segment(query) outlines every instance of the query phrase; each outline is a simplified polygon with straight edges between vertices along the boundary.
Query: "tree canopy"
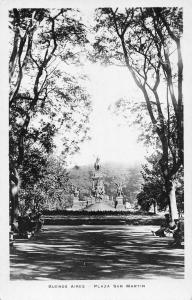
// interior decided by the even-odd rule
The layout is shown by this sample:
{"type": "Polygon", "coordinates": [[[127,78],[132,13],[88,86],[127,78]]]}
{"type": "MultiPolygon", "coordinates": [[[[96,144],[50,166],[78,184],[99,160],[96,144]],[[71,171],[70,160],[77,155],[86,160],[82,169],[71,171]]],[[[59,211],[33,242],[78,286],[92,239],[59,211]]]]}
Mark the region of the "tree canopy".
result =
{"type": "Polygon", "coordinates": [[[181,42],[183,26],[182,23],[182,8],[148,7],[150,8],[102,8],[97,10],[95,19],[96,23],[95,27],[96,37],[93,46],[94,49],[92,59],[101,61],[105,64],[115,64],[127,68],[131,74],[137,86],[142,93],[153,130],[160,141],[162,154],[159,160],[159,164],[164,175],[166,191],[168,195],[172,187],[172,183],[177,173],[183,166],[183,99],[182,92],[183,66],[181,48],[181,42]],[[164,87],[164,92],[161,96],[160,87],[164,87]]]}
{"type": "MultiPolygon", "coordinates": [[[[85,77],[67,73],[65,67],[70,64],[81,64],[82,53],[87,51],[86,45],[90,43],[87,38],[88,31],[81,18],[81,13],[76,9],[12,9],[9,13],[10,44],[9,63],[10,86],[9,95],[10,121],[10,168],[16,167],[19,172],[22,187],[27,189],[31,185],[44,182],[45,190],[48,180],[45,182],[46,167],[50,172],[50,161],[55,145],[55,138],[59,133],[62,138],[62,150],[63,162],[79,148],[79,144],[88,136],[88,129],[89,113],[91,109],[90,98],[83,84],[85,77]]],[[[143,138],[150,143],[155,142],[160,154],[158,158],[158,166],[163,177],[163,183],[165,191],[168,198],[174,182],[182,171],[183,165],[183,97],[182,93],[183,69],[181,42],[183,29],[181,8],[171,7],[113,8],[97,8],[95,12],[94,40],[88,56],[93,62],[99,61],[106,65],[114,64],[123,68],[127,68],[143,97],[144,102],[133,103],[131,110],[139,111],[134,123],[141,124],[143,138]]],[[[52,162],[54,173],[52,178],[56,190],[59,191],[59,174],[63,172],[56,161],[52,162]]],[[[130,106],[126,98],[116,102],[116,110],[125,115],[125,111],[130,111],[130,106]]],[[[64,173],[62,179],[68,177],[64,173]]],[[[108,187],[110,191],[110,182],[108,187]]]]}
{"type": "MultiPolygon", "coordinates": [[[[10,174],[15,167],[19,175],[21,200],[24,196],[26,201],[39,198],[38,203],[47,197],[46,187],[49,182],[47,172],[51,170],[52,185],[58,192],[59,174],[65,172],[63,167],[59,170],[58,162],[52,163],[54,169],[50,170],[50,157],[56,145],[55,137],[59,134],[62,145],[62,163],[70,155],[77,151],[81,142],[88,137],[88,124],[91,107],[90,98],[84,86],[85,77],[83,76],[66,72],[65,67],[69,64],[80,64],[80,55],[88,41],[86,35],[86,27],[81,21],[80,11],[73,9],[15,9],[9,11],[10,46],[9,61],[9,79],[10,83],[9,98],[9,134],[10,174]]],[[[68,176],[63,174],[63,182],[68,176]]],[[[61,189],[65,188],[64,181],[61,189]]]]}
{"type": "Polygon", "coordinates": [[[14,9],[10,11],[10,29],[11,33],[9,70],[10,78],[10,154],[12,158],[19,166],[23,161],[26,143],[34,143],[48,152],[53,148],[52,138],[58,130],[62,128],[64,138],[63,141],[63,152],[69,152],[69,145],[72,153],[76,148],[78,142],[85,137],[88,129],[86,125],[90,108],[89,96],[81,84],[79,79],[65,72],[64,66],[72,61],[78,63],[79,58],[78,54],[82,49],[87,41],[85,27],[81,22],[78,12],[71,9],[14,9]],[[76,139],[71,140],[66,136],[65,132],[67,132],[72,128],[76,135],[76,139]]]}
{"type": "MultiPolygon", "coordinates": [[[[142,171],[141,171],[143,179],[141,190],[137,195],[138,204],[140,205],[142,209],[148,211],[154,205],[154,211],[160,210],[166,210],[169,204],[169,200],[165,188],[165,184],[164,180],[165,180],[160,167],[158,163],[160,154],[157,150],[156,153],[154,153],[148,157],[146,157],[146,163],[142,167],[142,171]]],[[[184,208],[183,204],[184,196],[183,170],[180,170],[177,175],[177,181],[176,196],[177,206],[180,213],[183,212],[184,208]]]]}

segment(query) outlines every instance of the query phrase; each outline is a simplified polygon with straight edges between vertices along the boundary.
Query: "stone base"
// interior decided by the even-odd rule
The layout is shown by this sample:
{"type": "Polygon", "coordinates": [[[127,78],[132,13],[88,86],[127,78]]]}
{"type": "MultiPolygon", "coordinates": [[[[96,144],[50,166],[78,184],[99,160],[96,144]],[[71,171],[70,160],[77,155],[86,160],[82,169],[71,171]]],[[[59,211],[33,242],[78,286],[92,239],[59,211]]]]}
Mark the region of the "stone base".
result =
{"type": "Polygon", "coordinates": [[[96,198],[95,201],[95,203],[102,203],[103,201],[104,200],[100,198],[96,198]]]}
{"type": "Polygon", "coordinates": [[[81,207],[81,209],[84,209],[87,205],[87,201],[79,201],[79,203],[81,207]]]}
{"type": "Polygon", "coordinates": [[[117,204],[116,209],[119,210],[125,210],[125,207],[123,203],[123,197],[119,196],[120,197],[116,197],[117,204]]]}
{"type": "Polygon", "coordinates": [[[78,210],[82,209],[81,205],[79,201],[79,198],[74,197],[73,201],[73,205],[71,209],[74,210],[78,210]]]}
{"type": "Polygon", "coordinates": [[[74,211],[81,210],[82,210],[82,207],[80,206],[74,206],[70,209],[74,211]]]}
{"type": "Polygon", "coordinates": [[[81,210],[83,208],[79,205],[73,205],[71,209],[72,210],[81,210]]]}
{"type": "Polygon", "coordinates": [[[128,202],[125,203],[125,208],[128,209],[128,210],[133,208],[131,204],[128,202]]]}
{"type": "Polygon", "coordinates": [[[86,206],[87,206],[91,205],[95,203],[95,200],[92,196],[91,198],[87,200],[86,206]]]}
{"type": "Polygon", "coordinates": [[[84,209],[86,211],[115,211],[115,208],[107,203],[105,202],[98,202],[100,203],[96,203],[91,205],[84,209]]]}

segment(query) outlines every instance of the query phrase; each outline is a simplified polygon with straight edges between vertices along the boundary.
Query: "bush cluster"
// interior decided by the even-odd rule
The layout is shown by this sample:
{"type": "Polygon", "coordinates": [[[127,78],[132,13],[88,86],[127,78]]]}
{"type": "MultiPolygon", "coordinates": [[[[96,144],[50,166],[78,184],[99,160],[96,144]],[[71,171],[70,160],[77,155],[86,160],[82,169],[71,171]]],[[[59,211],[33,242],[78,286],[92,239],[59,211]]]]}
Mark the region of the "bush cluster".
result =
{"type": "Polygon", "coordinates": [[[148,215],[150,216],[155,214],[151,212],[146,212],[138,210],[138,211],[100,211],[79,211],[61,210],[43,210],[42,213],[42,215],[47,216],[61,215],[66,216],[87,216],[96,215],[111,216],[109,215],[116,216],[136,215],[148,215]]]}

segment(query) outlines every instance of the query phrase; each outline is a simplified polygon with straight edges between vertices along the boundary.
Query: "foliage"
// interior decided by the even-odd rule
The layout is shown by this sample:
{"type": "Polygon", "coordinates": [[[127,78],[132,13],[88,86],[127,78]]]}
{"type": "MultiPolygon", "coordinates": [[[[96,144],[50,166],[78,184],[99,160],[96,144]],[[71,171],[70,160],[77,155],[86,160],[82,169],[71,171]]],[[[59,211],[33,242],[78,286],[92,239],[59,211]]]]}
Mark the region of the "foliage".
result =
{"type": "Polygon", "coordinates": [[[94,61],[99,60],[105,64],[117,64],[121,66],[126,66],[143,96],[148,115],[150,119],[150,127],[146,128],[145,137],[149,134],[153,133],[157,136],[161,146],[161,156],[158,162],[164,177],[165,189],[168,198],[172,187],[172,183],[183,164],[183,100],[182,91],[183,65],[181,49],[182,25],[182,8],[177,8],[152,7],[148,8],[101,8],[96,11],[96,24],[95,28],[96,36],[91,57],[94,61]],[[159,90],[160,87],[164,89],[163,96],[159,90]]]}
{"type": "Polygon", "coordinates": [[[41,211],[43,207],[44,197],[44,195],[40,187],[36,185],[34,186],[29,185],[24,188],[23,190],[21,187],[19,194],[20,199],[19,204],[19,211],[22,217],[30,213],[37,214],[39,214],[41,211]]]}
{"type": "MultiPolygon", "coordinates": [[[[143,182],[141,192],[137,196],[138,203],[144,211],[149,211],[152,205],[157,205],[159,210],[165,210],[169,204],[168,198],[165,190],[165,186],[164,177],[162,173],[161,169],[158,163],[159,159],[158,155],[161,155],[157,153],[155,156],[154,154],[147,158],[147,163],[141,167],[144,169],[142,170],[143,182]]],[[[184,207],[183,206],[183,196],[184,192],[183,179],[183,173],[182,168],[177,174],[177,182],[176,195],[177,205],[180,212],[183,212],[184,207]]]]}
{"type": "Polygon", "coordinates": [[[149,147],[155,149],[160,147],[161,146],[159,137],[156,132],[156,131],[151,122],[148,114],[147,107],[146,103],[140,100],[141,101],[139,101],[135,99],[128,99],[122,98],[118,100],[114,103],[115,104],[109,106],[109,110],[114,114],[116,115],[120,124],[124,123],[128,125],[130,127],[134,127],[135,130],[136,128],[137,136],[137,141],[143,143],[144,147],[149,147]]]}
{"type": "Polygon", "coordinates": [[[72,205],[72,197],[70,193],[70,185],[68,182],[68,174],[64,165],[62,161],[52,156],[44,160],[44,166],[42,163],[42,157],[34,155],[32,152],[32,157],[28,157],[28,160],[24,161],[23,168],[20,174],[22,181],[20,192],[20,210],[23,216],[27,211],[38,212],[45,208],[52,209],[64,209],[67,207],[72,205]]]}
{"type": "MultiPolygon", "coordinates": [[[[124,196],[128,201],[132,203],[136,202],[136,195],[139,191],[141,182],[142,181],[140,173],[140,166],[136,165],[130,167],[126,165],[117,164],[113,163],[105,163],[102,167],[102,172],[105,189],[105,194],[109,196],[110,198],[115,197],[117,192],[117,188],[116,184],[122,183],[123,187],[123,192],[124,196]]],[[[71,184],[79,188],[80,196],[80,200],[84,200],[85,198],[90,196],[92,183],[93,170],[92,166],[76,166],[69,170],[69,176],[71,184]]]]}
{"type": "Polygon", "coordinates": [[[101,215],[108,216],[112,215],[116,216],[137,215],[147,215],[151,216],[154,215],[153,213],[144,211],[105,211],[79,211],[61,210],[43,210],[42,212],[43,216],[65,216],[87,216],[101,215]]]}
{"type": "MultiPolygon", "coordinates": [[[[50,170],[49,156],[54,150],[56,141],[54,137],[58,136],[62,142],[62,155],[64,160],[79,149],[79,144],[87,138],[90,107],[90,99],[84,87],[84,77],[65,73],[65,65],[72,63],[80,64],[80,54],[87,42],[85,26],[81,22],[79,11],[72,9],[12,9],[9,13],[10,45],[9,62],[9,77],[10,86],[9,103],[10,113],[9,117],[10,131],[9,154],[12,168],[18,169],[21,182],[20,198],[22,203],[26,203],[25,211],[30,207],[34,207],[35,203],[42,203],[47,201],[47,197],[54,201],[56,197],[60,203],[65,182],[60,183],[60,177],[67,179],[64,169],[59,168],[57,161],[52,164],[53,170],[50,170]],[[46,175],[49,173],[50,178],[46,175]]],[[[68,202],[72,201],[68,196],[68,202]]]]}
{"type": "Polygon", "coordinates": [[[114,166],[109,164],[109,165],[104,166],[104,182],[106,183],[105,188],[106,186],[106,194],[113,197],[116,197],[117,191],[117,184],[122,184],[122,189],[124,200],[126,199],[129,203],[135,204],[136,202],[136,196],[140,189],[140,185],[142,180],[141,178],[140,171],[140,166],[138,165],[130,166],[130,167],[122,165],[115,165],[114,163],[114,166]]]}
{"type": "Polygon", "coordinates": [[[51,142],[53,137],[59,129],[63,136],[63,152],[67,155],[76,151],[78,147],[78,143],[84,139],[88,130],[86,124],[88,120],[88,113],[90,109],[89,97],[81,84],[79,79],[63,71],[66,63],[75,62],[79,56],[77,54],[87,41],[84,25],[80,21],[80,17],[76,11],[69,9],[14,9],[10,11],[10,30],[12,34],[12,38],[10,42],[10,62],[9,66],[10,80],[10,155],[13,161],[16,161],[18,165],[22,164],[26,145],[29,141],[37,144],[38,147],[42,147],[42,151],[50,152],[53,146],[51,142]],[[73,131],[73,139],[69,139],[70,132],[73,131]]]}
{"type": "Polygon", "coordinates": [[[129,213],[125,214],[120,212],[117,214],[116,212],[112,211],[113,212],[107,211],[109,212],[102,212],[100,213],[96,212],[93,214],[80,214],[74,215],[72,214],[64,216],[66,215],[43,216],[45,226],[46,225],[65,225],[70,226],[91,225],[95,225],[99,226],[104,225],[118,226],[118,225],[122,226],[127,225],[154,225],[159,226],[161,225],[163,221],[163,217],[153,217],[153,214],[147,213],[140,213],[142,212],[135,214],[129,213]]]}
{"type": "Polygon", "coordinates": [[[33,186],[40,180],[41,180],[45,171],[47,160],[46,155],[42,153],[39,149],[33,148],[31,149],[28,147],[24,158],[22,167],[20,171],[21,187],[24,188],[28,186],[28,185],[33,186]]]}
{"type": "Polygon", "coordinates": [[[45,195],[45,202],[44,208],[47,207],[64,208],[69,205],[71,204],[72,198],[71,200],[69,196],[66,197],[66,193],[68,196],[70,193],[70,186],[68,182],[69,178],[68,177],[68,173],[65,168],[61,159],[57,159],[53,157],[50,157],[48,161],[46,171],[44,175],[44,177],[41,181],[41,188],[43,191],[45,195]]]}
{"type": "Polygon", "coordinates": [[[89,166],[76,166],[70,169],[69,170],[69,180],[71,184],[71,186],[77,187],[79,191],[79,199],[81,200],[85,200],[86,197],[90,197],[91,193],[91,167],[89,166]]]}

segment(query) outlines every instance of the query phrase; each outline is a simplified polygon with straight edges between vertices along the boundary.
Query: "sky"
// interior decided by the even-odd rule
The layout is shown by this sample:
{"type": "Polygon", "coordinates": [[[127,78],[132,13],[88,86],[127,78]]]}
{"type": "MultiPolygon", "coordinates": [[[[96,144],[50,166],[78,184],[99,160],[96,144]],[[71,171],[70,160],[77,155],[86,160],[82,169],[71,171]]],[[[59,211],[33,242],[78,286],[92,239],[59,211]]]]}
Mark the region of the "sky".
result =
{"type": "Polygon", "coordinates": [[[131,128],[123,122],[119,122],[119,119],[108,109],[109,105],[113,105],[117,100],[123,97],[130,99],[133,97],[134,99],[141,98],[141,96],[127,69],[123,67],[110,66],[106,67],[100,65],[88,63],[80,70],[77,68],[76,72],[81,71],[85,72],[88,75],[89,79],[86,86],[91,98],[93,110],[90,116],[90,131],[89,133],[91,140],[85,142],[80,145],[80,151],[68,160],[69,166],[92,164],[99,155],[101,162],[117,162],[129,164],[133,164],[144,160],[144,156],[146,153],[146,149],[144,149],[142,143],[138,144],[137,141],[138,132],[133,127],[131,128]]]}
{"type": "MultiPolygon", "coordinates": [[[[74,74],[83,73],[87,75],[89,79],[86,85],[87,90],[91,97],[93,111],[90,117],[90,130],[89,134],[91,138],[80,145],[80,151],[71,157],[70,157],[68,162],[69,166],[93,164],[96,158],[99,157],[101,162],[115,162],[124,163],[129,165],[144,161],[144,157],[146,154],[146,150],[141,143],[137,143],[138,132],[133,127],[131,128],[123,122],[119,122],[120,120],[108,109],[109,105],[113,105],[118,100],[123,97],[129,99],[133,98],[138,100],[143,98],[131,75],[126,67],[112,66],[104,66],[86,61],[83,67],[69,66],[69,72],[74,72],[74,74]]],[[[82,9],[81,14],[83,21],[88,26],[93,26],[94,9],[82,9]]],[[[89,40],[93,38],[90,31],[89,40]]],[[[67,72],[67,68],[65,65],[65,69],[67,72]]]]}
{"type": "MultiPolygon", "coordinates": [[[[107,108],[121,98],[133,99],[138,102],[139,100],[144,101],[143,96],[134,81],[131,75],[126,67],[114,66],[103,66],[89,62],[85,62],[85,65],[80,67],[76,66],[69,66],[69,72],[74,72],[74,74],[83,73],[89,77],[86,87],[91,97],[93,111],[90,116],[90,130],[89,135],[91,139],[80,144],[80,151],[68,159],[68,164],[70,167],[74,165],[80,165],[93,164],[97,156],[100,158],[101,162],[116,162],[129,164],[134,164],[139,162],[143,162],[145,157],[150,149],[144,148],[143,144],[137,142],[138,134],[135,128],[129,126],[120,120],[107,108]]],[[[89,27],[94,25],[94,9],[81,9],[81,15],[83,19],[83,23],[89,27]]],[[[163,87],[161,95],[161,101],[166,99],[165,94],[166,89],[163,87]]],[[[88,37],[90,41],[94,38],[90,30],[88,37]]],[[[67,71],[67,67],[65,65],[65,71],[67,71]]]]}

